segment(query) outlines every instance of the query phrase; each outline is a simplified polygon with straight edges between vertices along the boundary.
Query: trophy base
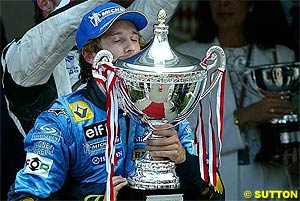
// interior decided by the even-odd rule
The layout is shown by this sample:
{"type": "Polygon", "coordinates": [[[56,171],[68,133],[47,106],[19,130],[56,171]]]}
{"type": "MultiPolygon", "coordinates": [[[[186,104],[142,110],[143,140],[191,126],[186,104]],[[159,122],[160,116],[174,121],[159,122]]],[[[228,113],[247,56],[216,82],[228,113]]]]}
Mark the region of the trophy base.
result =
{"type": "Polygon", "coordinates": [[[181,201],[186,200],[186,193],[184,189],[165,189],[147,190],[135,189],[128,186],[125,186],[119,193],[119,200],[129,200],[133,201],[137,200],[142,201],[181,201]]]}
{"type": "Polygon", "coordinates": [[[141,182],[137,182],[132,178],[127,178],[127,180],[129,184],[130,187],[134,189],[148,190],[165,189],[176,189],[180,187],[180,183],[179,182],[165,183],[159,183],[141,182]]]}
{"type": "Polygon", "coordinates": [[[176,174],[175,167],[175,163],[169,160],[163,160],[159,161],[153,160],[147,151],[142,158],[136,159],[135,164],[136,166],[135,173],[127,178],[130,187],[136,189],[146,190],[167,189],[176,189],[180,188],[179,178],[176,174]]]}
{"type": "Polygon", "coordinates": [[[275,123],[273,122],[262,125],[260,127],[262,135],[261,136],[261,148],[259,152],[256,157],[256,160],[260,162],[265,162],[273,164],[290,166],[291,164],[295,163],[299,164],[300,149],[299,145],[300,145],[300,126],[298,118],[299,118],[297,114],[297,119],[293,121],[287,121],[279,120],[275,123]]]}

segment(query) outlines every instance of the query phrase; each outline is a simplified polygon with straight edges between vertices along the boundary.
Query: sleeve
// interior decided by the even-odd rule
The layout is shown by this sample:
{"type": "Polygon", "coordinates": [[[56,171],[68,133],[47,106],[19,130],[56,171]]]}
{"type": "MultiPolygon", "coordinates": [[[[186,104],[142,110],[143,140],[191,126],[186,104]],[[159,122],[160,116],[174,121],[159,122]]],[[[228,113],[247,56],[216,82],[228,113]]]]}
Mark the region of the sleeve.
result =
{"type": "Polygon", "coordinates": [[[281,45],[276,45],[278,60],[279,63],[286,62],[295,62],[296,58],[295,57],[295,52],[291,49],[285,46],[281,45]]]}
{"type": "Polygon", "coordinates": [[[176,165],[176,172],[179,176],[181,184],[182,187],[187,189],[188,193],[189,198],[187,199],[196,200],[225,200],[225,191],[223,183],[218,172],[217,177],[217,183],[216,187],[215,187],[201,179],[199,164],[198,156],[194,155],[191,154],[187,152],[186,155],[186,160],[183,164],[176,165]]]}
{"type": "Polygon", "coordinates": [[[50,109],[42,113],[37,119],[34,126],[27,135],[24,141],[24,147],[26,154],[26,160],[23,168],[17,173],[15,182],[12,186],[8,194],[10,200],[18,200],[28,196],[32,198],[46,198],[53,197],[55,194],[64,184],[69,166],[69,161],[70,157],[69,148],[71,144],[70,136],[71,126],[67,115],[61,104],[56,102],[50,109]]]}
{"type": "Polygon", "coordinates": [[[4,67],[7,63],[8,72],[12,75],[13,80],[18,84],[25,87],[36,86],[34,85],[44,84],[49,78],[57,64],[63,60],[63,59],[75,44],[75,34],[78,27],[84,14],[100,4],[107,2],[109,0],[93,0],[91,1],[86,1],[56,15],[49,18],[26,32],[20,40],[15,40],[10,43],[6,55],[1,62],[4,67]]]}
{"type": "Polygon", "coordinates": [[[179,124],[177,129],[178,131],[178,137],[181,143],[188,153],[193,154],[195,153],[194,146],[194,136],[190,127],[190,124],[186,119],[179,124]]]}
{"type": "Polygon", "coordinates": [[[178,5],[179,5],[180,0],[146,0],[148,1],[142,0],[136,0],[127,8],[130,10],[137,10],[142,12],[147,16],[148,20],[148,24],[146,28],[141,31],[140,32],[141,36],[143,37],[145,41],[149,41],[152,37],[153,33],[153,26],[158,23],[157,20],[157,15],[158,11],[162,8],[165,9],[167,16],[167,21],[169,21],[174,14],[178,5]]]}

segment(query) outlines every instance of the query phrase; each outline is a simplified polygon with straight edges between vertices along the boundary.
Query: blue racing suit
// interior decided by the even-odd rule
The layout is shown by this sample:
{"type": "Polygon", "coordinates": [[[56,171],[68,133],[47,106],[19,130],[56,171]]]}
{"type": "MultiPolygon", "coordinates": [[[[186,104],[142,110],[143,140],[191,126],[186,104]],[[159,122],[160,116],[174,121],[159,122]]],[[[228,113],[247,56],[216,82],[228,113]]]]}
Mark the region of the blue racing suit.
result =
{"type": "MultiPolygon", "coordinates": [[[[95,82],[89,82],[86,88],[79,90],[68,95],[59,98],[51,105],[49,109],[41,113],[37,119],[34,126],[27,135],[24,141],[25,150],[27,154],[24,168],[17,173],[15,182],[11,187],[9,194],[9,199],[19,200],[28,197],[54,199],[83,199],[91,196],[104,195],[107,177],[105,165],[105,150],[107,137],[106,126],[105,96],[101,92],[95,82]]],[[[144,149],[146,143],[139,140],[147,129],[141,124],[131,121],[131,127],[129,132],[127,132],[127,126],[124,115],[119,111],[120,137],[116,143],[116,152],[118,160],[118,164],[115,168],[115,175],[120,175],[126,177],[134,168],[134,160],[133,156],[136,150],[144,149]]],[[[190,131],[187,121],[180,124],[177,128],[180,141],[189,153],[187,159],[193,152],[193,136],[190,131]]]]}
{"type": "MultiPolygon", "coordinates": [[[[105,104],[100,107],[93,103],[86,94],[89,90],[83,89],[59,98],[53,103],[49,109],[41,113],[37,119],[34,126],[27,135],[24,141],[24,146],[26,153],[26,162],[24,168],[17,173],[15,184],[11,189],[9,198],[14,199],[14,195],[29,194],[41,198],[60,198],[59,191],[64,185],[67,175],[71,178],[72,192],[76,195],[69,194],[70,198],[75,199],[82,199],[91,194],[104,194],[107,176],[105,165],[105,150],[107,137],[106,128],[106,117],[105,104]]],[[[118,166],[115,167],[115,175],[120,175],[124,176],[124,164],[127,147],[126,137],[127,131],[125,119],[121,112],[119,116],[120,132],[120,137],[116,143],[116,152],[118,159],[118,166]]],[[[105,96],[101,94],[103,100],[105,96]]]]}

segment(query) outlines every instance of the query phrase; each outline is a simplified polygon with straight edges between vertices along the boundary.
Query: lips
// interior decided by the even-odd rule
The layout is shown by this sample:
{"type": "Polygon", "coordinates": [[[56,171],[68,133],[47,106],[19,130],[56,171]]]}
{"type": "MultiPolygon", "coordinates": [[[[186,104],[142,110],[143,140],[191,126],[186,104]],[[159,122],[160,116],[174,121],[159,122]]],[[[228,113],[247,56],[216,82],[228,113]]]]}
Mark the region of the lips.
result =
{"type": "Polygon", "coordinates": [[[228,16],[232,16],[234,14],[230,12],[219,12],[218,15],[221,16],[225,16],[223,17],[228,16]]]}

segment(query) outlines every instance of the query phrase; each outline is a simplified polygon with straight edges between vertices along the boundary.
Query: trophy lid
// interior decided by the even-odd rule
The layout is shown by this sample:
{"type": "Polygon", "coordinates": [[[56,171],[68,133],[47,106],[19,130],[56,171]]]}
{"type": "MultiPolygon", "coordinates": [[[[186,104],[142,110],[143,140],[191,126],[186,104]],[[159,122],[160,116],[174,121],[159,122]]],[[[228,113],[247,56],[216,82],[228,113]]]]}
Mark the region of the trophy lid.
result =
{"type": "MultiPolygon", "coordinates": [[[[169,78],[173,75],[187,75],[186,78],[190,80],[186,80],[184,81],[189,82],[193,80],[198,81],[202,79],[206,74],[206,70],[200,66],[200,60],[196,58],[180,53],[175,50],[169,45],[168,38],[168,27],[165,23],[166,17],[166,13],[164,9],[162,9],[158,12],[157,19],[159,24],[154,26],[154,37],[149,45],[137,54],[131,57],[124,60],[117,60],[115,65],[124,71],[129,72],[129,70],[131,75],[129,79],[139,79],[139,77],[132,78],[133,73],[152,74],[151,76],[155,76],[156,73],[162,75],[167,74],[169,78]]],[[[124,73],[123,76],[128,77],[124,73]]]]}

